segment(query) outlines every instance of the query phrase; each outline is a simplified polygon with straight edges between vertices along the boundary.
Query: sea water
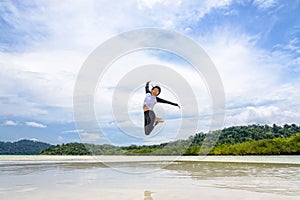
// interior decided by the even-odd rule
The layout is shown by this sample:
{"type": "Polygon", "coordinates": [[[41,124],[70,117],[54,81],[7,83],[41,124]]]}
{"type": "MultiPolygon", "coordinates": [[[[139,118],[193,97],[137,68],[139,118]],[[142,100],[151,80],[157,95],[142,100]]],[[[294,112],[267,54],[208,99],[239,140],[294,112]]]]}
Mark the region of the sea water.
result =
{"type": "Polygon", "coordinates": [[[70,199],[87,199],[136,200],[213,199],[291,199],[300,199],[300,156],[210,156],[206,157],[194,156],[190,157],[154,156],[39,156],[0,156],[0,200],[11,200],[70,199]]]}

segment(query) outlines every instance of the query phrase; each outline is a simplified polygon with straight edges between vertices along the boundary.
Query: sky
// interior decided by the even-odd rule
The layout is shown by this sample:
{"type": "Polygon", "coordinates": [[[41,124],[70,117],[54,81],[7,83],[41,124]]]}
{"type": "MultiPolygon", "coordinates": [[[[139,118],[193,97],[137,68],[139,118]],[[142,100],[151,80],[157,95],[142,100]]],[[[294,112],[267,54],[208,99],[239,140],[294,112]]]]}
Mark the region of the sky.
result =
{"type": "MultiPolygon", "coordinates": [[[[253,124],[300,124],[300,0],[205,0],[201,1],[191,0],[158,0],[96,1],[88,0],[18,1],[0,0],[0,141],[14,141],[22,139],[32,139],[54,144],[73,142],[97,142],[104,137],[89,134],[78,126],[74,117],[73,96],[77,78],[84,63],[95,49],[111,38],[128,31],[145,28],[157,28],[174,31],[191,39],[203,49],[214,64],[222,81],[225,97],[225,115],[223,127],[253,124]]],[[[198,132],[209,130],[212,113],[212,100],[204,78],[192,71],[193,67],[180,56],[158,49],[144,50],[129,53],[115,60],[103,76],[99,78],[94,95],[95,99],[94,111],[104,136],[110,143],[115,145],[150,144],[174,140],[179,129],[184,129],[183,138],[198,132]],[[156,131],[148,138],[142,133],[143,123],[142,103],[144,96],[144,84],[132,85],[118,85],[130,72],[146,65],[156,65],[167,66],[181,75],[195,96],[191,97],[179,92],[185,89],[183,84],[172,86],[161,82],[151,75],[148,79],[164,88],[160,97],[179,103],[195,100],[197,105],[183,105],[181,110],[168,105],[156,105],[156,113],[165,118],[165,123],[156,127],[156,131]],[[121,91],[117,99],[114,93],[119,86],[127,86],[125,91],[121,91]],[[118,103],[124,96],[127,106],[120,107],[118,103]],[[120,127],[127,128],[125,132],[120,131],[120,127]],[[180,126],[186,118],[184,125],[180,126]]],[[[166,80],[178,81],[166,75],[166,80]]]]}

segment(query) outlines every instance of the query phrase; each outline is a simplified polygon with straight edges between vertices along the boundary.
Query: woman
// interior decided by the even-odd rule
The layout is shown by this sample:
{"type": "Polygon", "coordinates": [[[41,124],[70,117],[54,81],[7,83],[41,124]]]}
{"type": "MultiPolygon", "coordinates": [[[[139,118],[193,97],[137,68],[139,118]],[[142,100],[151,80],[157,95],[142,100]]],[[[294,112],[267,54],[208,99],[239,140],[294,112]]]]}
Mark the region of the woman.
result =
{"type": "Polygon", "coordinates": [[[165,103],[179,107],[180,110],[180,106],[176,103],[171,102],[157,97],[160,93],[161,92],[161,88],[158,86],[154,86],[151,90],[150,92],[149,87],[149,85],[150,81],[148,81],[145,86],[146,96],[144,100],[143,108],[144,112],[144,122],[145,134],[148,135],[149,135],[154,128],[158,123],[161,123],[165,121],[161,118],[156,117],[155,112],[154,114],[153,108],[157,102],[161,103],[165,103]]]}

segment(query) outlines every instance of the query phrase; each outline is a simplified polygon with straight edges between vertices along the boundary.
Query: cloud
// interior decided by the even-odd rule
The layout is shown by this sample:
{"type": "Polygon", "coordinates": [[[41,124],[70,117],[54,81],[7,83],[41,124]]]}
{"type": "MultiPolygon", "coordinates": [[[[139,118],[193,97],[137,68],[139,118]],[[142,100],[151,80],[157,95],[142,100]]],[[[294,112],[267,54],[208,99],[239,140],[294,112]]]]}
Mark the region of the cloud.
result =
{"type": "Polygon", "coordinates": [[[271,8],[272,8],[278,4],[277,0],[254,0],[253,4],[257,6],[259,9],[264,10],[271,8]]]}
{"type": "Polygon", "coordinates": [[[77,130],[79,129],[77,129],[73,130],[70,130],[62,131],[62,133],[81,133],[85,131],[81,129],[77,130]]]}
{"type": "Polygon", "coordinates": [[[107,138],[105,138],[102,136],[103,135],[99,133],[87,132],[84,131],[80,133],[80,140],[84,143],[96,143],[100,144],[107,143],[107,138]]]}
{"type": "Polygon", "coordinates": [[[41,141],[35,138],[30,138],[32,139],[28,139],[34,142],[38,142],[41,141]]]}
{"type": "Polygon", "coordinates": [[[147,16],[151,15],[152,16],[145,20],[149,20],[148,24],[154,25],[156,27],[160,27],[170,29],[174,29],[183,32],[191,32],[192,30],[190,26],[196,24],[213,10],[216,9],[221,9],[226,8],[234,1],[230,0],[217,0],[187,1],[181,1],[159,0],[138,0],[138,8],[144,12],[147,16]]]}
{"type": "Polygon", "coordinates": [[[172,24],[168,25],[167,21],[180,25],[184,21],[195,17],[190,15],[188,10],[204,7],[200,15],[205,15],[211,8],[225,6],[231,1],[207,1],[199,3],[188,2],[158,1],[154,2],[138,1],[133,1],[122,4],[118,4],[99,1],[72,2],[72,7],[69,1],[59,2],[60,6],[57,6],[58,1],[15,4],[14,2],[7,2],[0,7],[7,24],[15,28],[7,30],[6,38],[11,41],[15,41],[19,38],[9,38],[13,32],[23,38],[24,34],[31,37],[26,39],[31,42],[23,44],[22,51],[12,52],[15,48],[19,49],[19,43],[11,43],[8,47],[16,46],[12,49],[0,52],[0,64],[1,68],[0,81],[1,86],[0,93],[4,99],[0,100],[1,109],[0,115],[5,116],[31,117],[36,120],[42,120],[48,122],[69,122],[73,120],[72,111],[72,96],[77,74],[82,64],[92,50],[108,38],[119,32],[139,27],[150,26],[173,28],[172,24]],[[150,15],[153,11],[147,6],[150,2],[158,15],[150,15]]]}
{"type": "MultiPolygon", "coordinates": [[[[286,124],[299,123],[299,121],[295,120],[298,116],[294,111],[288,110],[283,111],[282,107],[279,105],[273,105],[251,106],[236,109],[235,111],[231,110],[226,118],[226,125],[230,125],[253,124],[268,124],[270,125],[275,123],[281,125],[286,124]]],[[[298,107],[296,112],[300,112],[299,111],[298,107]]]]}
{"type": "Polygon", "coordinates": [[[271,51],[263,48],[256,44],[260,41],[259,35],[252,35],[243,31],[238,28],[228,27],[214,29],[216,30],[208,36],[204,36],[201,40],[204,47],[215,64],[223,81],[226,97],[226,126],[241,124],[256,123],[276,123],[280,124],[285,122],[300,123],[299,119],[300,115],[294,110],[299,110],[300,105],[298,100],[299,96],[298,90],[299,84],[299,79],[295,72],[297,68],[297,57],[295,53],[294,42],[290,43],[286,46],[278,46],[271,51]]]}
{"type": "Polygon", "coordinates": [[[11,120],[7,120],[2,124],[5,126],[16,126],[19,124],[16,122],[11,120]]]}
{"type": "Polygon", "coordinates": [[[37,8],[34,2],[19,2],[5,1],[1,2],[0,9],[1,14],[0,27],[2,31],[1,33],[0,46],[0,50],[8,52],[14,51],[19,52],[25,50],[27,45],[33,45],[38,42],[44,38],[45,28],[43,23],[42,10],[37,8]]]}
{"type": "MultiPolygon", "coordinates": [[[[296,38],[298,32],[293,31],[293,37],[284,42],[271,47],[263,47],[262,41],[271,40],[277,40],[272,31],[277,22],[284,19],[275,12],[269,13],[268,17],[272,23],[267,28],[259,29],[253,24],[263,18],[255,18],[239,9],[240,5],[245,6],[251,6],[254,12],[267,10],[279,5],[278,1],[273,0],[237,1],[226,0],[220,1],[216,0],[192,1],[149,0],[128,1],[121,3],[102,1],[55,1],[19,2],[7,1],[0,5],[1,19],[6,23],[0,23],[1,32],[0,45],[0,117],[7,119],[18,117],[29,120],[43,122],[31,126],[43,128],[48,123],[63,123],[73,121],[72,100],[76,77],[83,63],[90,53],[100,44],[115,35],[122,32],[143,27],[158,27],[175,30],[190,36],[203,47],[215,64],[223,81],[226,95],[226,125],[238,124],[271,122],[275,123],[292,122],[300,123],[299,86],[299,42],[296,38]],[[251,26],[246,22],[250,17],[252,22],[251,26]],[[230,17],[235,17],[232,22],[230,17]]],[[[196,90],[197,98],[200,103],[198,107],[201,120],[201,129],[206,129],[210,123],[211,107],[210,97],[204,82],[193,74],[187,66],[160,53],[155,54],[147,52],[139,53],[134,52],[114,63],[116,69],[106,74],[101,92],[97,90],[95,94],[95,107],[99,122],[106,124],[107,128],[111,127],[113,120],[111,116],[111,99],[117,82],[128,72],[138,66],[151,63],[170,65],[177,71],[183,75],[196,90]]],[[[144,96],[138,92],[129,102],[131,119],[137,123],[142,122],[141,105],[144,96]]],[[[88,141],[100,140],[99,136],[85,133],[80,130],[67,130],[62,133],[82,133],[88,141]]],[[[164,106],[165,112],[169,114],[166,119],[178,118],[178,113],[171,107],[164,106]]],[[[172,100],[182,100],[172,95],[164,92],[164,98],[172,100]]],[[[119,116],[122,122],[127,125],[126,116],[119,116]]],[[[117,110],[124,109],[116,104],[117,110]]],[[[125,93],[132,90],[124,88],[125,93]]],[[[120,94],[120,99],[124,98],[124,94],[120,94]]],[[[179,85],[178,90],[184,89],[179,85]]],[[[186,109],[186,105],[181,105],[186,109]]]]}
{"type": "Polygon", "coordinates": [[[41,128],[46,128],[47,126],[43,124],[35,122],[26,122],[25,124],[30,127],[41,128]]]}

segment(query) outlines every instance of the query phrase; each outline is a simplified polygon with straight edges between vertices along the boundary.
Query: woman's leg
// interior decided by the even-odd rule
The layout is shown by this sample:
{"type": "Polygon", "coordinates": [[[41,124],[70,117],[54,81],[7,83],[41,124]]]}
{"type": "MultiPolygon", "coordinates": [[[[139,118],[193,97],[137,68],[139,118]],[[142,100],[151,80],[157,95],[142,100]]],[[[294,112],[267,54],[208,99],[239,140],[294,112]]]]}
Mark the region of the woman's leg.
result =
{"type": "Polygon", "coordinates": [[[144,114],[144,126],[146,126],[150,124],[151,122],[150,116],[149,115],[149,111],[145,111],[144,114]]]}
{"type": "Polygon", "coordinates": [[[149,111],[144,112],[145,121],[145,125],[144,130],[145,130],[145,134],[148,135],[151,133],[155,126],[156,118],[155,113],[151,110],[147,110],[149,111]]]}

